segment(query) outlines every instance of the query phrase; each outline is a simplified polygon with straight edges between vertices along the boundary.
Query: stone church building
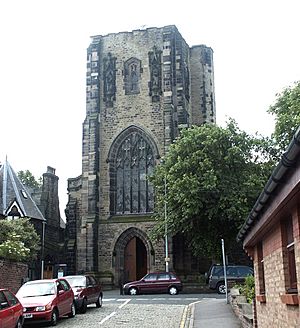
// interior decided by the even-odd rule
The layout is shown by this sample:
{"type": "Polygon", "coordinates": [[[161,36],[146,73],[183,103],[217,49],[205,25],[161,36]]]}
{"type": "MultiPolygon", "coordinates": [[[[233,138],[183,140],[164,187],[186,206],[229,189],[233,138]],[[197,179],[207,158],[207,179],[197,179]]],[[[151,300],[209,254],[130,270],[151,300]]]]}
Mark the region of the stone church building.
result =
{"type": "MultiPolygon", "coordinates": [[[[153,187],[147,178],[168,150],[169,146],[185,127],[216,121],[214,86],[213,50],[205,45],[189,46],[174,25],[160,28],[154,28],[93,36],[87,52],[86,97],[86,115],[83,124],[82,151],[82,171],[80,177],[68,179],[69,198],[66,210],[68,238],[67,251],[68,273],[94,272],[103,283],[109,285],[117,285],[121,278],[125,281],[139,279],[149,271],[165,269],[165,249],[164,240],[153,242],[149,237],[154,224],[155,197],[153,187]]],[[[180,274],[186,274],[194,271],[199,274],[199,263],[184,246],[184,239],[180,236],[169,236],[169,269],[180,274]]]]}

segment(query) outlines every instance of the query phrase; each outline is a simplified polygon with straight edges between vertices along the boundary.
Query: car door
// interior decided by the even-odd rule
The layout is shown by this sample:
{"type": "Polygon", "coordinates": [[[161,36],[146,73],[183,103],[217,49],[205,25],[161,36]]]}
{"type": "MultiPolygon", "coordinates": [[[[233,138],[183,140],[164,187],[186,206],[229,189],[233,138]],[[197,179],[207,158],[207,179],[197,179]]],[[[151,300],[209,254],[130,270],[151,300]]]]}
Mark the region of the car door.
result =
{"type": "Polygon", "coordinates": [[[97,301],[99,294],[97,287],[97,283],[94,277],[92,276],[87,277],[89,278],[89,283],[91,287],[91,303],[95,303],[97,301]]]}
{"type": "Polygon", "coordinates": [[[157,281],[155,285],[156,285],[156,292],[159,293],[165,293],[169,290],[168,289],[170,282],[170,277],[168,273],[159,273],[157,276],[157,281]]]}
{"type": "Polygon", "coordinates": [[[87,276],[86,279],[86,294],[88,302],[88,304],[90,304],[94,302],[95,296],[94,287],[93,282],[90,276],[87,276]]]}
{"type": "Polygon", "coordinates": [[[238,280],[238,272],[237,267],[228,267],[226,272],[227,278],[226,276],[227,280],[227,283],[231,285],[237,282],[238,280]]]}
{"type": "Polygon", "coordinates": [[[9,303],[5,296],[3,291],[0,291],[0,328],[14,328],[14,321],[13,323],[14,317],[13,312],[9,305],[9,303]]]}
{"type": "Polygon", "coordinates": [[[11,313],[13,317],[12,321],[13,325],[13,327],[15,327],[19,318],[22,314],[22,307],[19,301],[10,291],[6,290],[5,289],[4,294],[10,306],[11,313]]]}
{"type": "Polygon", "coordinates": [[[57,306],[59,310],[60,315],[64,315],[67,313],[68,299],[67,294],[63,285],[60,280],[58,281],[57,282],[57,306]]]}
{"type": "Polygon", "coordinates": [[[157,280],[157,274],[155,274],[151,273],[151,274],[146,275],[143,279],[139,285],[139,289],[141,293],[153,293],[153,291],[155,291],[157,280]]]}
{"type": "Polygon", "coordinates": [[[66,314],[70,313],[71,309],[71,306],[74,299],[74,295],[70,286],[66,280],[62,279],[60,279],[60,283],[63,287],[64,293],[62,293],[63,297],[62,299],[64,308],[64,313],[66,314]]]}

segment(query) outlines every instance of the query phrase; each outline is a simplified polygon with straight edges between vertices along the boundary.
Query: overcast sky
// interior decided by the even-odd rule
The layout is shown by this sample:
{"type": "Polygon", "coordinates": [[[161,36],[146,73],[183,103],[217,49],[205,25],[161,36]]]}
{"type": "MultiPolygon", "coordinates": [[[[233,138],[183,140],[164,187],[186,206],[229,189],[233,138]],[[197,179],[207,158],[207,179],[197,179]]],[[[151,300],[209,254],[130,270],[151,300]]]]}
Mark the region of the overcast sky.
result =
{"type": "Polygon", "coordinates": [[[1,116],[0,161],[4,162],[6,154],[15,171],[29,169],[37,178],[45,172],[48,165],[54,167],[60,179],[59,188],[62,217],[67,201],[67,178],[81,175],[81,156],[82,124],[85,117],[85,93],[86,49],[92,35],[101,35],[151,27],[162,27],[168,25],[176,25],[182,35],[190,46],[204,44],[213,48],[214,52],[215,84],[217,123],[223,126],[228,116],[234,118],[241,129],[251,133],[258,132],[265,135],[271,135],[274,127],[273,118],[267,112],[268,107],[275,101],[277,93],[300,79],[300,57],[299,26],[300,0],[225,0],[164,0],[115,1],[97,0],[2,0],[0,6],[0,34],[1,38],[0,65],[0,75],[1,89],[0,104],[1,116]]]}

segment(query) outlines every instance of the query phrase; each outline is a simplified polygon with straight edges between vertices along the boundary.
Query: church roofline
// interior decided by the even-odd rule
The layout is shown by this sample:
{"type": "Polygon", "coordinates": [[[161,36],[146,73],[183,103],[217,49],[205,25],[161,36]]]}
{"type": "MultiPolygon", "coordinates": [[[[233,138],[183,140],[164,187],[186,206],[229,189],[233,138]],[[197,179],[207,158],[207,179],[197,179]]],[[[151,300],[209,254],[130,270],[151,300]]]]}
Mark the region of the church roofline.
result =
{"type": "MultiPolygon", "coordinates": [[[[127,34],[133,34],[139,32],[143,32],[151,30],[160,30],[168,28],[171,28],[177,31],[178,33],[178,28],[174,25],[170,24],[172,25],[168,25],[160,27],[147,27],[138,29],[134,29],[130,31],[124,31],[120,32],[110,33],[103,35],[93,35],[89,37],[92,39],[98,39],[114,35],[127,34]]],[[[142,25],[141,27],[143,27],[142,25]]]]}
{"type": "Polygon", "coordinates": [[[46,220],[37,205],[36,205],[27,189],[22,183],[6,159],[4,163],[0,168],[0,188],[2,189],[0,207],[0,213],[5,215],[8,208],[14,200],[18,203],[20,209],[26,218],[27,217],[37,219],[42,221],[46,221],[46,220]]]}

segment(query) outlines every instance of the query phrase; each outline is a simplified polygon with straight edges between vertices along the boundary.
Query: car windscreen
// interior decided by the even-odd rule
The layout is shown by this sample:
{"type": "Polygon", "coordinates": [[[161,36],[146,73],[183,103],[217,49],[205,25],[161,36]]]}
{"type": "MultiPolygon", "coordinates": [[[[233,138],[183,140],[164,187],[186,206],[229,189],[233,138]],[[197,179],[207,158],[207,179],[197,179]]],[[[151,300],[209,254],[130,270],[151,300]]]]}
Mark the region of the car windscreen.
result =
{"type": "Polygon", "coordinates": [[[56,294],[56,290],[55,283],[53,282],[41,282],[39,283],[32,283],[23,285],[19,290],[17,294],[18,297],[32,297],[41,296],[54,295],[56,294]]]}
{"type": "Polygon", "coordinates": [[[65,279],[69,282],[70,286],[74,288],[75,287],[86,287],[86,278],[85,276],[81,277],[81,276],[79,277],[65,277],[65,279]]]}

